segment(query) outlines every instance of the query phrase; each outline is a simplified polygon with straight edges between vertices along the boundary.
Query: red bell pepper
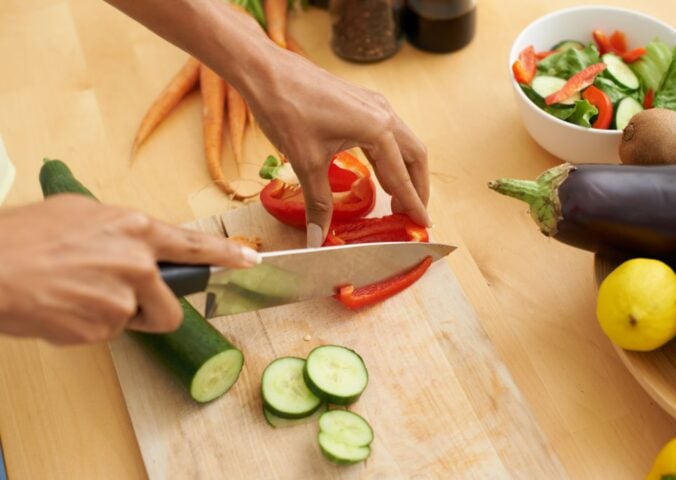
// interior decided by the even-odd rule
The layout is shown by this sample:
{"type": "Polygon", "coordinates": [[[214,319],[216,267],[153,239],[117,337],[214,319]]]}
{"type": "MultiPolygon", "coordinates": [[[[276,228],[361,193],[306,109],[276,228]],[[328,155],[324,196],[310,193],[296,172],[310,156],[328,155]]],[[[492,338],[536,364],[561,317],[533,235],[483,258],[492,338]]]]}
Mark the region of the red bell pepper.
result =
{"type": "Polygon", "coordinates": [[[611,46],[614,52],[618,53],[622,53],[626,52],[628,48],[627,43],[626,37],[624,33],[618,30],[615,30],[609,39],[610,46],[611,46]]]}
{"type": "Polygon", "coordinates": [[[349,222],[336,224],[332,226],[325,242],[324,246],[395,241],[405,241],[426,242],[430,239],[425,228],[416,224],[405,215],[401,214],[395,214],[377,218],[365,218],[349,222]]]}
{"type": "Polygon", "coordinates": [[[562,102],[576,93],[590,86],[594,81],[597,75],[601,73],[607,66],[603,63],[598,63],[590,66],[577,73],[570,78],[561,89],[546,97],[545,101],[546,105],[551,105],[562,102]]]}
{"type": "Polygon", "coordinates": [[[358,288],[350,285],[340,288],[337,297],[340,302],[347,307],[353,309],[364,307],[380,302],[402,291],[417,281],[426,271],[432,263],[432,257],[426,257],[422,262],[412,269],[401,274],[392,277],[382,282],[358,288]]]}
{"type": "Polygon", "coordinates": [[[654,92],[652,89],[648,89],[646,92],[643,103],[644,109],[649,109],[653,108],[654,96],[654,92]]]}
{"type": "Polygon", "coordinates": [[[647,52],[645,48],[640,47],[629,51],[625,52],[621,54],[622,59],[627,63],[633,63],[640,59],[647,52]]]}
{"type": "Polygon", "coordinates": [[[516,80],[520,83],[529,85],[532,81],[536,74],[537,68],[537,60],[534,48],[530,45],[522,50],[519,54],[519,56],[512,66],[512,70],[516,80]]]}
{"type": "MultiPolygon", "coordinates": [[[[329,179],[333,195],[333,215],[332,220],[336,222],[348,221],[362,217],[367,214],[373,209],[375,202],[375,186],[371,178],[368,168],[355,157],[347,152],[341,152],[334,157],[329,168],[329,179]]],[[[305,212],[305,204],[302,189],[298,183],[291,183],[275,177],[262,190],[260,196],[262,204],[267,211],[282,223],[299,228],[305,228],[306,223],[305,212]]]]}
{"type": "Polygon", "coordinates": [[[612,103],[607,94],[593,85],[590,85],[583,93],[583,98],[593,105],[597,107],[598,111],[598,114],[596,119],[591,128],[600,129],[609,129],[613,116],[613,108],[612,103]]]}
{"type": "Polygon", "coordinates": [[[614,53],[615,51],[610,41],[606,35],[600,30],[594,30],[592,34],[595,42],[600,53],[602,55],[606,53],[614,53]]]}

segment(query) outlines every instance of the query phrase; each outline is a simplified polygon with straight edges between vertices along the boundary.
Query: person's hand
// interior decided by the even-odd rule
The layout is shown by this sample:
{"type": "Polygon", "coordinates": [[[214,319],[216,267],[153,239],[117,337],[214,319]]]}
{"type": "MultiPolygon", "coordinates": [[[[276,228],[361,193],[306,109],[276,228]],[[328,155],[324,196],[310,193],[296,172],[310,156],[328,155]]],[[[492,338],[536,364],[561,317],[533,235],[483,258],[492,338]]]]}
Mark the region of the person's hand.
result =
{"type": "Polygon", "coordinates": [[[235,268],[251,266],[258,261],[257,252],[224,239],[167,225],[138,212],[100,204],[84,197],[72,195],[58,195],[38,204],[0,212],[0,332],[20,336],[41,337],[56,343],[96,342],[114,338],[125,328],[150,332],[163,332],[177,329],[182,319],[182,311],[177,300],[161,278],[156,262],[210,263],[235,268]]]}
{"type": "Polygon", "coordinates": [[[328,169],[332,155],[340,151],[357,146],[361,147],[374,168],[378,180],[387,193],[392,194],[392,211],[406,214],[421,225],[432,226],[425,208],[429,195],[429,178],[426,148],[396,114],[382,95],[348,83],[319,68],[300,56],[271,45],[265,58],[271,68],[247,76],[243,93],[261,127],[271,141],[289,160],[301,183],[306,202],[308,246],[321,246],[328,231],[332,212],[332,198],[328,178],[328,169]]]}

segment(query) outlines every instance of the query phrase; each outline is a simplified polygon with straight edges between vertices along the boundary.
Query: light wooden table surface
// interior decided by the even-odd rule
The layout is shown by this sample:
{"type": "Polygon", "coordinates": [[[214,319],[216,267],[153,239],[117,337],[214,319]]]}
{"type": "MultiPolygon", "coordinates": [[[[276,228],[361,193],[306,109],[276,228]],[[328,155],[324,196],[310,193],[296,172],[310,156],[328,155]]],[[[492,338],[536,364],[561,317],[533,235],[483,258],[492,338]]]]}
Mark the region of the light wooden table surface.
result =
{"type": "MultiPolygon", "coordinates": [[[[479,0],[478,36],[468,49],[449,56],[426,55],[405,45],[396,57],[377,65],[359,66],[339,61],[328,48],[329,22],[326,13],[314,10],[293,17],[291,27],[317,62],[330,71],[385,93],[400,114],[428,145],[431,162],[435,235],[463,247],[448,260],[570,478],[642,478],[661,445],[676,434],[676,422],[658,408],[622,365],[594,319],[595,290],[591,255],[542,238],[522,206],[488,191],[486,181],[499,176],[533,177],[558,161],[533,143],[519,120],[507,74],[507,53],[513,39],[528,22],[549,11],[583,2],[545,0],[479,0]]],[[[179,223],[235,207],[209,186],[202,159],[199,97],[193,94],[147,144],[134,166],[129,166],[129,146],[138,122],[149,102],[184,60],[185,55],[98,0],[4,0],[0,6],[0,132],[19,173],[7,204],[17,205],[41,199],[37,174],[43,156],[63,158],[105,202],[134,206],[169,222],[179,223]]],[[[0,432],[11,479],[142,478],[146,475],[106,345],[56,348],[41,342],[0,339],[0,432]]],[[[272,148],[257,133],[247,138],[246,155],[250,165],[241,165],[243,176],[253,178],[256,166],[272,148]]],[[[643,0],[638,8],[672,24],[676,23],[673,1],[643,0]]],[[[632,9],[634,2],[626,0],[611,3],[632,9]]]]}

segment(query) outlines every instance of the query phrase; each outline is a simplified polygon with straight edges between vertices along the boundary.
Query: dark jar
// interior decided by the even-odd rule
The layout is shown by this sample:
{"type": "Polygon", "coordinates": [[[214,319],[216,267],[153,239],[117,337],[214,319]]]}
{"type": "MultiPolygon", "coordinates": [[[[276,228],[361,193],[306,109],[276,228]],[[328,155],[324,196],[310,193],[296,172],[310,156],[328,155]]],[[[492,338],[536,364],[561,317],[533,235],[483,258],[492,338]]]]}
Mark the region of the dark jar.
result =
{"type": "Polygon", "coordinates": [[[407,38],[410,43],[420,49],[437,53],[446,53],[461,49],[471,42],[474,36],[476,28],[476,0],[407,0],[403,23],[407,38]]]}
{"type": "Polygon", "coordinates": [[[334,52],[339,56],[350,61],[361,62],[373,62],[387,58],[396,53],[402,42],[403,35],[401,25],[402,0],[330,0],[330,10],[332,22],[332,36],[331,45],[334,52]]]}

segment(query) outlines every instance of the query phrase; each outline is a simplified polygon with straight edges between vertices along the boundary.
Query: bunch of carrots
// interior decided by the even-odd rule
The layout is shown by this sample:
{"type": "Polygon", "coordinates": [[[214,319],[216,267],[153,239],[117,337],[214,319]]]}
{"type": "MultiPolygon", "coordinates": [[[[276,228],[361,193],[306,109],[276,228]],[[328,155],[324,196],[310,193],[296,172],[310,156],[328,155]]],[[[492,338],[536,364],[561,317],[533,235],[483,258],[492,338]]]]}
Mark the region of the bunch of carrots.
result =
{"type": "MultiPolygon", "coordinates": [[[[241,95],[209,68],[191,57],[167,85],[150,107],[138,128],[133,147],[134,154],[155,129],[181,101],[184,97],[199,85],[203,103],[203,139],[208,171],[213,182],[233,200],[243,201],[258,194],[243,196],[236,191],[225,177],[221,165],[222,141],[226,108],[227,103],[228,128],[235,161],[239,164],[242,158],[244,136],[247,124],[253,125],[253,116],[241,95]]],[[[263,5],[260,0],[232,0],[231,5],[237,10],[252,15],[267,32],[269,37],[281,47],[307,57],[305,51],[287,32],[287,10],[295,6],[295,0],[265,0],[263,5]]]]}

